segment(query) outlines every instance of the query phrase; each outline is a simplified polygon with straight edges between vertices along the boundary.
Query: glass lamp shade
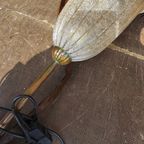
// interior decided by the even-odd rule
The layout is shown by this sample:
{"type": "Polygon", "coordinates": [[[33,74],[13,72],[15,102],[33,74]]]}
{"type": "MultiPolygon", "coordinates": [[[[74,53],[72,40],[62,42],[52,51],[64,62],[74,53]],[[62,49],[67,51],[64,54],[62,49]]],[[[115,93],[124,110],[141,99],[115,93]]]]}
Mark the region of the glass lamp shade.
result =
{"type": "Polygon", "coordinates": [[[81,61],[89,59],[95,56],[105,49],[108,45],[110,45],[131,22],[142,10],[144,7],[144,0],[69,0],[59,16],[56,24],[54,28],[53,37],[53,42],[55,46],[59,47],[65,51],[70,57],[73,62],[77,61],[81,61]]]}

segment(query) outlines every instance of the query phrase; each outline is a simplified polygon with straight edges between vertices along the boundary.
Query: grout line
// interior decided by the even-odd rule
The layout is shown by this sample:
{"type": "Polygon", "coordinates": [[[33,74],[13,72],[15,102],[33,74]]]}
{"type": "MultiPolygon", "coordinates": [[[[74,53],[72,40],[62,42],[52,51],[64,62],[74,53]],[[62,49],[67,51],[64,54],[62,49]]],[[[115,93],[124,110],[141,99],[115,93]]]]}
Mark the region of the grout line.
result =
{"type": "Polygon", "coordinates": [[[48,24],[48,26],[53,28],[54,25],[49,22],[46,20],[41,20],[34,17],[30,15],[28,15],[24,13],[14,10],[7,8],[0,8],[1,10],[4,9],[8,11],[14,12],[25,17],[27,17],[31,19],[44,24],[48,24]]]}
{"type": "Polygon", "coordinates": [[[144,55],[142,55],[132,52],[127,49],[122,48],[114,44],[111,44],[108,48],[113,50],[116,51],[117,51],[130,56],[138,59],[144,61],[144,55]]]}

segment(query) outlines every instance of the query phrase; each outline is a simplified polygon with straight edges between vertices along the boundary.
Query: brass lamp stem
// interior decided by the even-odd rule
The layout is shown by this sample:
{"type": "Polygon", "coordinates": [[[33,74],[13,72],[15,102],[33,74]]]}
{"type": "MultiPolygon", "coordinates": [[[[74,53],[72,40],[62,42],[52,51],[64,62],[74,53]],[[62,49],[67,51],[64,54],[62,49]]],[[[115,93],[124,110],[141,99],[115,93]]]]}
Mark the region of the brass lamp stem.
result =
{"type": "MultiPolygon", "coordinates": [[[[25,95],[29,95],[30,96],[36,92],[36,91],[41,85],[49,76],[53,71],[55,68],[57,64],[64,65],[66,65],[70,63],[71,62],[71,58],[69,56],[64,50],[58,47],[53,47],[52,54],[52,56],[54,61],[51,65],[50,64],[47,68],[32,84],[28,87],[24,93],[25,95]]],[[[11,121],[13,118],[13,114],[8,112],[4,116],[0,121],[0,126],[1,128],[5,128],[11,121]]],[[[17,107],[19,109],[20,109],[26,104],[27,100],[28,99],[22,99],[18,102],[17,107]]]]}
{"type": "MultiPolygon", "coordinates": [[[[25,95],[29,95],[30,96],[35,93],[35,92],[48,77],[52,72],[55,68],[57,64],[58,63],[54,62],[52,64],[48,66],[48,67],[35,81],[28,87],[24,93],[25,95]]],[[[9,113],[6,113],[2,119],[0,121],[0,126],[1,128],[5,128],[11,121],[13,118],[13,114],[8,112],[9,113]]],[[[22,99],[18,102],[17,107],[19,109],[20,109],[26,104],[27,100],[28,99],[22,99]]]]}

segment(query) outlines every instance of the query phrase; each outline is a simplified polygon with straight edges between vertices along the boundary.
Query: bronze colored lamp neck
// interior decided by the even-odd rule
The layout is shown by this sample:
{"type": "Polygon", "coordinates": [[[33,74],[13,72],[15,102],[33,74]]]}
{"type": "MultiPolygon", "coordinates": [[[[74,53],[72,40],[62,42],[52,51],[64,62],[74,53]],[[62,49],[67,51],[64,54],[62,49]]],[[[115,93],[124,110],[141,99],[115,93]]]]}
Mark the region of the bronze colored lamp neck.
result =
{"type": "Polygon", "coordinates": [[[52,50],[52,57],[55,62],[61,65],[66,65],[70,63],[71,63],[71,59],[68,53],[61,48],[56,46],[54,46],[52,50]]]}

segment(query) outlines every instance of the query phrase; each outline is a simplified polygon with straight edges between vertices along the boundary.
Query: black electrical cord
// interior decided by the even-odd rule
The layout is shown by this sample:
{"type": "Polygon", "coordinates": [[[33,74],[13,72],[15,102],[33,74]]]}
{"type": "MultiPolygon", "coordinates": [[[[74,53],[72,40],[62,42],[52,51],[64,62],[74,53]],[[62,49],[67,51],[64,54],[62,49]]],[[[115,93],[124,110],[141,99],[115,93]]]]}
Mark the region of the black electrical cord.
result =
{"type": "Polygon", "coordinates": [[[0,107],[0,110],[7,111],[13,113],[15,119],[21,131],[21,133],[11,131],[7,129],[1,128],[0,126],[0,131],[4,131],[3,132],[8,134],[16,138],[23,139],[25,139],[28,144],[38,144],[40,141],[40,144],[46,144],[46,140],[47,140],[47,144],[52,144],[53,140],[53,137],[55,137],[59,140],[60,144],[65,144],[64,141],[58,133],[48,128],[46,128],[39,123],[38,120],[36,111],[37,105],[36,101],[30,96],[26,95],[20,95],[18,96],[17,96],[13,99],[11,109],[2,107],[0,107]],[[28,99],[33,105],[33,115],[31,116],[29,116],[20,112],[21,111],[17,109],[17,104],[20,99],[28,99]],[[40,139],[36,139],[39,137],[40,137],[40,139]]]}

